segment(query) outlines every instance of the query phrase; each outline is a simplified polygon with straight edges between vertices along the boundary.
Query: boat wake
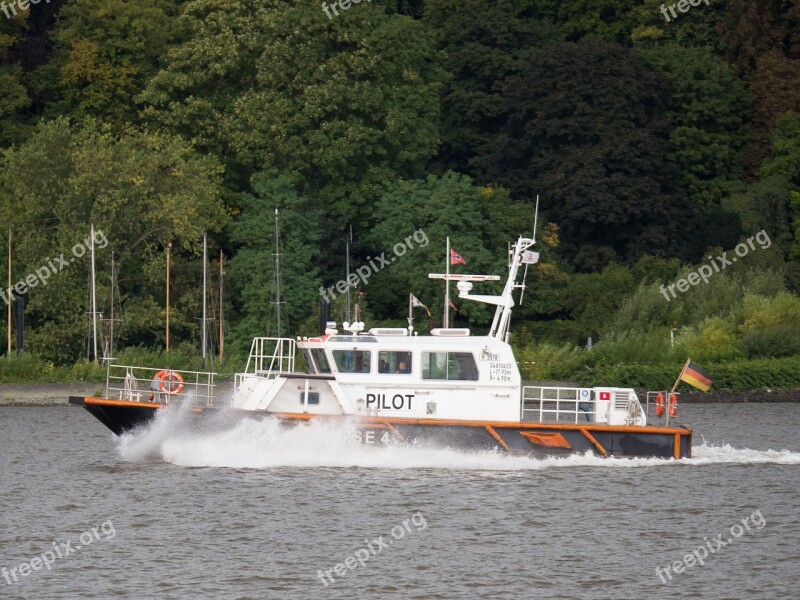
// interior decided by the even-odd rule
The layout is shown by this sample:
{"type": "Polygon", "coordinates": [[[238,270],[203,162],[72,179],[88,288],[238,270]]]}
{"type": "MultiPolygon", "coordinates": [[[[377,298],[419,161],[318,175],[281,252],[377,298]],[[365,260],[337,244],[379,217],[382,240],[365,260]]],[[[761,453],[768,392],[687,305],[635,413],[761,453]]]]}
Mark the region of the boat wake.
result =
{"type": "Polygon", "coordinates": [[[727,463],[750,464],[768,463],[793,465],[800,464],[800,453],[783,450],[738,449],[727,444],[719,446],[704,443],[693,447],[693,458],[680,460],[653,458],[603,458],[589,453],[547,458],[512,456],[496,451],[469,452],[445,448],[414,446],[373,447],[356,442],[357,430],[345,424],[314,421],[288,429],[273,419],[258,420],[246,419],[222,411],[199,430],[196,424],[190,425],[188,411],[167,409],[160,412],[148,427],[123,435],[118,445],[121,458],[132,462],[161,461],[184,467],[214,467],[264,469],[284,467],[359,467],[364,468],[517,471],[565,467],[635,468],[639,467],[701,465],[727,463]]]}

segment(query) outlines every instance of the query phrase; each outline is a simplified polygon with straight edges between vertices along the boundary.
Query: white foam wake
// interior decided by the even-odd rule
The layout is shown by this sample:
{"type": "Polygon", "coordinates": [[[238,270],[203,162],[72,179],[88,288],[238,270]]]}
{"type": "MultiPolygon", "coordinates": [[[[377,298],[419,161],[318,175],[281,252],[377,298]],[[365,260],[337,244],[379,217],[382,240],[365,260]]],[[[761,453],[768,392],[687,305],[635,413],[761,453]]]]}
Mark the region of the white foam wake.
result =
{"type": "Polygon", "coordinates": [[[156,420],[145,429],[122,436],[118,449],[124,459],[135,462],[155,459],[181,466],[267,469],[281,467],[355,467],[370,468],[517,471],[564,467],[588,467],[625,468],[733,463],[747,464],[756,463],[800,464],[800,454],[786,450],[737,449],[729,445],[716,446],[705,444],[693,447],[693,458],[680,460],[649,458],[602,458],[589,453],[556,458],[537,458],[507,455],[500,452],[468,452],[442,448],[412,446],[372,447],[355,441],[356,430],[350,425],[316,421],[287,429],[272,419],[255,420],[238,418],[223,413],[203,431],[188,426],[186,410],[160,410],[156,420]]]}

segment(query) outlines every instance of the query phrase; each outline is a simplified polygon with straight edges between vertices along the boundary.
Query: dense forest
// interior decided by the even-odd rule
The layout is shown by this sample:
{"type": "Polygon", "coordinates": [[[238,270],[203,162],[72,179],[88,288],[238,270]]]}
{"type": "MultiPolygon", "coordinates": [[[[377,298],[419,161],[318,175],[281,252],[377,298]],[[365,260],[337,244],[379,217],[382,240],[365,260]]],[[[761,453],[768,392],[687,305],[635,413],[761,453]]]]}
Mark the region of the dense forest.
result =
{"type": "MultiPolygon", "coordinates": [[[[411,242],[404,256],[352,289],[366,324],[403,325],[412,291],[441,321],[444,286],[425,275],[445,267],[445,237],[467,262],[453,271],[505,274],[507,241],[531,234],[537,195],[539,263],[529,270],[524,301],[513,316],[512,341],[529,377],[592,377],[598,366],[639,364],[675,366],[686,358],[730,369],[730,387],[761,386],[758,379],[741,382],[730,365],[791,365],[783,371],[800,372],[800,196],[800,2],[788,0],[686,0],[666,5],[657,0],[386,0],[319,2],[191,0],[4,0],[0,13],[0,234],[4,249],[11,234],[14,284],[61,256],[68,260],[24,294],[25,352],[59,366],[88,357],[90,264],[82,245],[93,223],[106,242],[97,246],[97,299],[105,338],[113,303],[120,346],[152,351],[165,347],[165,268],[169,246],[171,341],[173,351],[196,356],[200,344],[202,238],[209,234],[209,297],[215,319],[223,258],[225,345],[240,357],[254,335],[317,334],[321,293],[344,278],[347,243],[353,270],[421,231],[428,243],[411,242]],[[275,208],[280,209],[281,303],[275,303],[275,208]],[[285,311],[278,333],[275,308],[285,311]]],[[[483,332],[492,316],[485,306],[455,299],[454,324],[483,332]]],[[[336,293],[332,317],[344,321],[344,295],[336,293]]],[[[417,329],[427,330],[427,317],[421,309],[417,329]]],[[[217,325],[208,327],[216,349],[217,325]]]]}

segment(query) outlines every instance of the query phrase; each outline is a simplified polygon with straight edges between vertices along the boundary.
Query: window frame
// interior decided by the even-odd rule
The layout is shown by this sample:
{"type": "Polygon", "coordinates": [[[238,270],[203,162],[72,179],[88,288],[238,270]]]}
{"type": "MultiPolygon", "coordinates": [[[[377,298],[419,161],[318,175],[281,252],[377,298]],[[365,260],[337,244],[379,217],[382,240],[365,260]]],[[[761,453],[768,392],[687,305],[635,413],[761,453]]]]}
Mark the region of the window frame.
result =
{"type": "Polygon", "coordinates": [[[478,368],[478,364],[472,352],[456,351],[423,351],[421,359],[422,379],[426,381],[480,381],[480,372],[478,368]],[[432,369],[428,367],[426,376],[426,367],[430,362],[430,355],[445,355],[444,371],[444,377],[432,377],[430,373],[432,369]],[[465,371],[461,366],[458,356],[468,356],[472,363],[473,377],[467,378],[460,377],[465,371]],[[458,368],[458,372],[456,377],[451,376],[452,369],[450,365],[452,359],[458,368]]]}
{"type": "MultiPolygon", "coordinates": [[[[332,356],[338,373],[347,374],[356,374],[360,375],[369,374],[372,372],[372,350],[364,350],[356,348],[350,349],[336,349],[332,350],[332,356]],[[341,355],[346,353],[367,355],[366,366],[366,370],[344,370],[337,357],[337,355],[341,355]]],[[[358,365],[358,358],[354,358],[354,364],[358,365]]],[[[364,361],[362,357],[362,365],[364,361]]]]}

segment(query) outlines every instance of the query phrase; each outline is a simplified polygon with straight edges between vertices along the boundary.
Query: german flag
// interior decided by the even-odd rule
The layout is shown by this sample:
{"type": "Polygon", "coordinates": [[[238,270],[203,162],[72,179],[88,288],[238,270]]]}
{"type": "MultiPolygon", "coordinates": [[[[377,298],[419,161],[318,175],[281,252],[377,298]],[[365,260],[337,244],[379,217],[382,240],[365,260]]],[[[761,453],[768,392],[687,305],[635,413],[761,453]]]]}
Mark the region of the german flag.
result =
{"type": "Polygon", "coordinates": [[[687,362],[680,377],[681,380],[703,391],[708,391],[712,383],[712,380],[708,374],[688,359],[687,362]]]}

